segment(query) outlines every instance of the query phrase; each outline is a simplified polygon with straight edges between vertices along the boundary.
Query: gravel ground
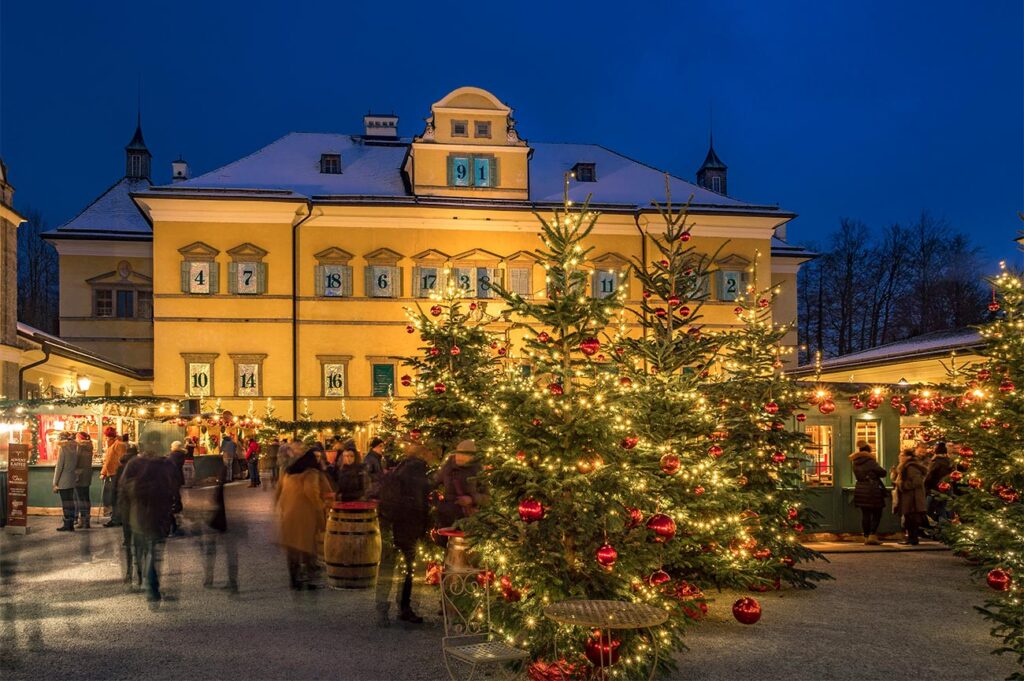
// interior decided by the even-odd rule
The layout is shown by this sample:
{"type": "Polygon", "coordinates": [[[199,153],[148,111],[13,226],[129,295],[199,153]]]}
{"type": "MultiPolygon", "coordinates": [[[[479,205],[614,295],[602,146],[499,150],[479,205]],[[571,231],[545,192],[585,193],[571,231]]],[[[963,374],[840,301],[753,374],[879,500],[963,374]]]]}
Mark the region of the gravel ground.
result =
{"type": "MultiPolygon", "coordinates": [[[[203,589],[198,543],[188,537],[169,540],[163,566],[165,593],[171,597],[153,612],[140,593],[129,593],[121,582],[119,529],[94,529],[67,535],[53,532],[57,519],[30,517],[31,532],[27,537],[3,536],[0,542],[0,676],[4,679],[246,679],[446,679],[439,651],[441,632],[434,589],[418,584],[414,602],[430,622],[420,628],[376,628],[371,593],[330,591],[295,593],[288,589],[284,559],[272,544],[271,492],[232,484],[228,489],[229,522],[240,535],[240,595],[203,589]]],[[[732,619],[729,606],[736,595],[717,594],[707,621],[687,638],[691,650],[678,656],[678,678],[700,680],[928,679],[1002,679],[1013,671],[1012,661],[988,654],[995,642],[971,607],[984,599],[984,589],[949,552],[834,554],[827,570],[837,578],[810,592],[788,591],[758,595],[765,611],[760,624],[743,627],[732,619]]],[[[186,501],[189,508],[200,504],[201,492],[186,501]]],[[[224,583],[223,564],[218,564],[218,579],[224,583]]]]}

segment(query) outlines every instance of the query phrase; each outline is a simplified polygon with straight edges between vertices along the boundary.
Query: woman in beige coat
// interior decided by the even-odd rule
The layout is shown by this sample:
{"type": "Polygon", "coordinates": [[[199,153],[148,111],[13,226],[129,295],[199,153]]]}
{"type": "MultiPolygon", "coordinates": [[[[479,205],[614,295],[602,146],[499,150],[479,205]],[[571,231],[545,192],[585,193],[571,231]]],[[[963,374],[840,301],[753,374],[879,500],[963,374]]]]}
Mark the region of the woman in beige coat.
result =
{"type": "Polygon", "coordinates": [[[927,509],[924,484],[927,473],[927,465],[915,456],[914,450],[907,449],[902,452],[893,485],[899,490],[895,511],[902,515],[907,535],[906,541],[899,543],[916,546],[919,542],[920,530],[927,509]]]}
{"type": "Polygon", "coordinates": [[[320,468],[312,448],[286,468],[283,476],[275,490],[280,526],[280,543],[286,551],[291,587],[296,590],[318,588],[310,579],[315,575],[319,550],[317,545],[325,528],[327,504],[332,500],[332,490],[329,482],[320,468]]]}

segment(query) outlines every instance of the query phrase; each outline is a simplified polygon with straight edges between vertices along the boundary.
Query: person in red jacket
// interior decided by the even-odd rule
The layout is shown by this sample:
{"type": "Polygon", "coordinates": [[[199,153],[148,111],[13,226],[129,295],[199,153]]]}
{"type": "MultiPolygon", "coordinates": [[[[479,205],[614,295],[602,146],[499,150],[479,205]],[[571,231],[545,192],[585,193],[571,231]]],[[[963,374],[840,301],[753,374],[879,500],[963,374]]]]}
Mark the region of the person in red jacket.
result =
{"type": "Polygon", "coordinates": [[[250,437],[245,453],[245,456],[249,472],[249,478],[250,482],[249,487],[257,487],[261,485],[261,481],[259,475],[258,465],[260,449],[260,445],[255,437],[250,437]]]}

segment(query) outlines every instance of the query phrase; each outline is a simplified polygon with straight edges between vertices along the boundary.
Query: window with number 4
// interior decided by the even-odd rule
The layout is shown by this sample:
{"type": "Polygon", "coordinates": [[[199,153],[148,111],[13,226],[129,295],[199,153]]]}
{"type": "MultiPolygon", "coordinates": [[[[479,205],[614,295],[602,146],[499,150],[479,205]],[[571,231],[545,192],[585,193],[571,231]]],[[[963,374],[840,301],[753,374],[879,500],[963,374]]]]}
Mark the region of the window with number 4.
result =
{"type": "Polygon", "coordinates": [[[181,292],[196,295],[207,295],[219,293],[219,266],[215,259],[220,251],[202,242],[195,242],[178,250],[183,258],[181,266],[181,292]]]}

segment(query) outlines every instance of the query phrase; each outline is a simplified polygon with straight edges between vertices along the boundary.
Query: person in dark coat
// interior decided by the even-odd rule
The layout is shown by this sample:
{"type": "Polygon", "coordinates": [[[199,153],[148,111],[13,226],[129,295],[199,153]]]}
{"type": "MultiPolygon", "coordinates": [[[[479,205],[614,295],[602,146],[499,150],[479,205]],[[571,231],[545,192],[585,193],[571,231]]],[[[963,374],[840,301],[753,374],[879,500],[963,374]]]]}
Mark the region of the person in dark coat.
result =
{"type": "Polygon", "coordinates": [[[476,460],[476,446],[474,440],[462,440],[435,476],[435,482],[443,487],[443,500],[438,506],[438,526],[442,528],[453,526],[459,520],[473,515],[488,497],[476,482],[481,470],[480,464],[476,460]]]}
{"type": "Polygon", "coordinates": [[[58,437],[59,452],[54,470],[53,485],[53,491],[60,495],[63,517],[63,523],[56,531],[74,531],[75,527],[76,507],[75,497],[77,481],[78,449],[71,433],[61,433],[58,437]]]}
{"type": "MultiPolygon", "coordinates": [[[[115,475],[117,492],[115,496],[116,505],[114,507],[112,515],[112,521],[117,520],[114,524],[122,528],[123,538],[122,545],[125,549],[126,557],[126,570],[124,580],[127,583],[131,582],[132,575],[133,557],[131,526],[128,520],[129,511],[127,499],[122,496],[124,473],[129,463],[138,456],[137,448],[126,443],[125,453],[122,457],[115,475]]],[[[141,571],[138,579],[141,583],[141,571]]]]}
{"type": "Polygon", "coordinates": [[[385,470],[385,462],[384,457],[385,441],[378,437],[374,437],[370,443],[369,449],[362,462],[366,470],[368,478],[368,487],[366,496],[370,499],[379,499],[380,480],[385,470]]]}
{"type": "Polygon", "coordinates": [[[94,452],[93,444],[89,435],[84,432],[79,432],[76,437],[77,443],[77,458],[75,496],[77,521],[76,527],[84,529],[90,529],[91,511],[90,490],[93,472],[92,468],[94,452]]]}
{"type": "Polygon", "coordinates": [[[227,563],[227,582],[224,588],[230,595],[237,595],[239,591],[238,580],[238,554],[237,547],[238,531],[229,532],[228,527],[224,491],[224,475],[223,470],[214,489],[212,504],[206,511],[206,516],[202,525],[201,545],[203,550],[204,564],[204,588],[213,588],[216,557],[219,545],[225,555],[227,563]]]}
{"type": "Polygon", "coordinates": [[[358,454],[353,443],[352,448],[343,450],[333,468],[334,480],[334,487],[340,501],[356,501],[364,499],[369,485],[368,478],[365,468],[358,460],[358,454]]]}
{"type": "Polygon", "coordinates": [[[906,541],[899,543],[909,545],[915,545],[919,544],[920,529],[923,523],[927,507],[925,495],[925,481],[927,474],[927,465],[915,456],[914,450],[906,448],[900,458],[895,483],[899,490],[899,497],[898,510],[902,517],[907,535],[906,541]]]}
{"type": "Polygon", "coordinates": [[[174,493],[172,505],[171,524],[170,535],[176,535],[180,534],[178,515],[182,512],[183,508],[181,493],[181,489],[185,484],[184,466],[186,458],[186,452],[180,441],[174,441],[171,446],[171,450],[167,458],[173,465],[173,478],[174,482],[173,489],[174,493]]]}
{"type": "Polygon", "coordinates": [[[954,469],[954,465],[948,454],[946,443],[940,441],[936,446],[932,457],[928,464],[928,468],[925,480],[925,490],[929,494],[928,503],[928,515],[938,523],[949,521],[949,514],[947,508],[947,499],[938,497],[942,494],[937,490],[938,486],[954,469]]]}
{"type": "Polygon", "coordinates": [[[428,476],[428,463],[434,460],[434,454],[422,445],[412,444],[406,447],[404,457],[393,470],[386,474],[382,481],[380,512],[381,518],[382,551],[377,583],[376,604],[378,615],[378,626],[389,626],[390,597],[398,552],[404,557],[404,579],[396,599],[400,610],[399,619],[408,623],[421,624],[424,620],[414,612],[411,606],[413,571],[417,543],[425,536],[430,526],[428,497],[431,486],[428,476]]]}
{"type": "Polygon", "coordinates": [[[854,493],[854,505],[860,509],[862,517],[862,529],[865,545],[880,545],[877,533],[883,509],[889,496],[882,480],[886,475],[886,471],[878,462],[870,446],[865,442],[859,442],[858,451],[850,455],[856,482],[854,493]]]}
{"type": "Polygon", "coordinates": [[[146,576],[147,599],[153,606],[161,600],[159,580],[159,565],[163,543],[171,528],[171,518],[177,482],[177,470],[171,461],[152,452],[147,452],[129,461],[123,477],[121,491],[127,499],[128,520],[131,527],[134,558],[137,570],[146,576]]]}

